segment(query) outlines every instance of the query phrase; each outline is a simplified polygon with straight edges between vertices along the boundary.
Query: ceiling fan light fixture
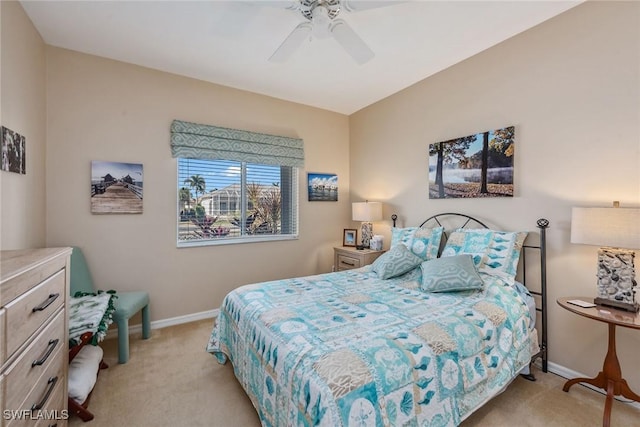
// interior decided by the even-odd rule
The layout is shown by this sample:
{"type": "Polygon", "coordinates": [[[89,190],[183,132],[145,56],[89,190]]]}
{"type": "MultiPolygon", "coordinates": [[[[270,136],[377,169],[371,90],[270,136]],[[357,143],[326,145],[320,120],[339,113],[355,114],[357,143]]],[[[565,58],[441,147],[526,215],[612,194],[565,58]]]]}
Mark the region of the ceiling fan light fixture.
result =
{"type": "Polygon", "coordinates": [[[269,59],[273,62],[285,62],[309,37],[321,39],[333,37],[336,41],[353,59],[357,64],[361,65],[371,60],[375,55],[365,42],[351,27],[345,20],[337,18],[343,8],[349,11],[365,10],[403,2],[403,0],[371,0],[367,1],[357,0],[286,0],[287,9],[298,10],[304,19],[288,36],[269,59]]]}
{"type": "Polygon", "coordinates": [[[312,33],[314,37],[322,39],[323,38],[327,38],[331,36],[330,26],[331,24],[331,19],[330,19],[328,10],[324,5],[319,5],[313,9],[312,14],[312,18],[311,20],[313,27],[312,33]]]}

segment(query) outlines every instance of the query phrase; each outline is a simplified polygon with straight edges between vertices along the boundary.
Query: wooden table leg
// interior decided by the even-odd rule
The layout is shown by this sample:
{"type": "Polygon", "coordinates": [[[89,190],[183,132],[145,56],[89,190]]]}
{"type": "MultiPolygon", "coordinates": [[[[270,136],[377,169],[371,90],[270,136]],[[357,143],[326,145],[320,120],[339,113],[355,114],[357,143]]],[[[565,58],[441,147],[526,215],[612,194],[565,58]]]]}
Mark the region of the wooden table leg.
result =
{"type": "Polygon", "coordinates": [[[592,378],[577,378],[567,381],[563,387],[563,391],[568,392],[571,386],[578,383],[585,383],[590,384],[599,388],[606,390],[607,388],[607,381],[603,372],[600,372],[596,377],[592,378]]]}
{"type": "Polygon", "coordinates": [[[607,394],[603,417],[603,427],[610,427],[610,417],[612,406],[613,397],[617,395],[621,395],[629,399],[640,402],[640,396],[633,392],[622,377],[620,364],[616,353],[615,330],[615,324],[609,323],[609,330],[608,349],[602,369],[595,378],[577,378],[567,381],[563,387],[563,391],[568,392],[571,386],[577,383],[586,383],[606,390],[607,394]]]}

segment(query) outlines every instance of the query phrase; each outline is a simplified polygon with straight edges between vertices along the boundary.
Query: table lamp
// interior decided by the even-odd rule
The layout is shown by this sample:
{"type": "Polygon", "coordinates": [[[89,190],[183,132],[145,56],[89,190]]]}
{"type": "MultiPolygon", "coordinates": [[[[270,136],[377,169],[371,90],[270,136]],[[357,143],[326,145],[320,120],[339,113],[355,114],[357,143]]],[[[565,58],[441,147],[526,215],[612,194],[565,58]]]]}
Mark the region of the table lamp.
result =
{"type": "Polygon", "coordinates": [[[357,249],[369,248],[372,235],[373,237],[372,221],[380,221],[382,218],[382,202],[372,202],[366,201],[364,202],[358,202],[352,203],[352,217],[353,221],[362,221],[361,228],[361,246],[357,249]]]}
{"type": "Polygon", "coordinates": [[[576,207],[572,208],[571,232],[571,243],[602,246],[598,251],[597,278],[597,291],[598,295],[593,301],[598,304],[620,308],[628,311],[637,312],[640,306],[635,299],[636,286],[634,262],[635,253],[632,249],[640,249],[640,208],[620,208],[618,202],[614,202],[614,208],[592,208],[576,207]]]}

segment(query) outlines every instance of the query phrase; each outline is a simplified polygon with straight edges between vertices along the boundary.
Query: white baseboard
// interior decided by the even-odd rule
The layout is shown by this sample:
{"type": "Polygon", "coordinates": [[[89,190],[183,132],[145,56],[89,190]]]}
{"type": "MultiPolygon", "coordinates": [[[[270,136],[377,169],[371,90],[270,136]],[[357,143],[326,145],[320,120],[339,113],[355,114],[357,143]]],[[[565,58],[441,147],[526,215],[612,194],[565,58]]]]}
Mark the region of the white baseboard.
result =
{"type": "MultiPolygon", "coordinates": [[[[578,377],[585,378],[589,378],[590,376],[570,369],[558,364],[552,362],[548,362],[548,368],[549,372],[553,373],[567,379],[577,378],[578,377]]],[[[625,403],[634,407],[640,410],[640,402],[630,401],[624,398],[620,398],[616,396],[616,400],[625,403]]],[[[597,392],[606,396],[606,392],[604,390],[591,385],[590,384],[580,383],[580,384],[597,392]]]]}
{"type": "MultiPolygon", "coordinates": [[[[207,319],[212,319],[219,314],[219,309],[205,311],[191,314],[153,321],[151,323],[151,329],[153,330],[182,324],[207,319]]],[[[129,327],[129,335],[142,332],[142,324],[136,324],[129,327]]],[[[106,339],[109,339],[117,337],[117,328],[111,328],[107,334],[106,339]]]]}

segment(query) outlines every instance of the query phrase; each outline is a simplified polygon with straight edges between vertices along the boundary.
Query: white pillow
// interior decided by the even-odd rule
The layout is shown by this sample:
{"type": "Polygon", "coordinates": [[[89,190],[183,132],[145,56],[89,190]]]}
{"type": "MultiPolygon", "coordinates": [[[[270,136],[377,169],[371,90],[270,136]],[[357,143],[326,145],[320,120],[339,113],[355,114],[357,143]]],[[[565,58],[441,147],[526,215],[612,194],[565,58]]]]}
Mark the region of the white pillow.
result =
{"type": "Polygon", "coordinates": [[[85,345],[76,355],[69,364],[68,379],[68,396],[80,404],[84,403],[96,382],[100,363],[103,357],[103,351],[101,347],[92,345],[85,345]]]}

